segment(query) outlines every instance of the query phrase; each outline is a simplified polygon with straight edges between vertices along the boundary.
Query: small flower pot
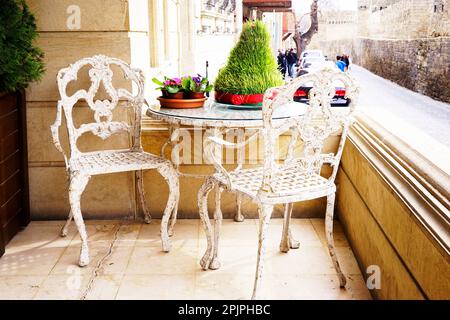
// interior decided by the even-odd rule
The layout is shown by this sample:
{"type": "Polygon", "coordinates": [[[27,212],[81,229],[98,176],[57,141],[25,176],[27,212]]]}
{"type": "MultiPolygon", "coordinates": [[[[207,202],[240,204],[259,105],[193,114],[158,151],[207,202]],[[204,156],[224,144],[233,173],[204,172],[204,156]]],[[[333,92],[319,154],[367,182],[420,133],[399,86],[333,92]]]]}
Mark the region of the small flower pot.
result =
{"type": "Polygon", "coordinates": [[[170,93],[165,90],[162,90],[162,97],[169,99],[183,99],[184,97],[184,92],[180,91],[176,93],[170,93]]]}
{"type": "Polygon", "coordinates": [[[203,92],[189,92],[185,93],[185,98],[188,99],[200,99],[205,98],[205,93],[203,92]]]}
{"type": "Polygon", "coordinates": [[[203,107],[205,102],[207,99],[206,98],[196,99],[171,99],[160,97],[158,97],[158,99],[162,108],[184,109],[198,108],[203,107]]]}

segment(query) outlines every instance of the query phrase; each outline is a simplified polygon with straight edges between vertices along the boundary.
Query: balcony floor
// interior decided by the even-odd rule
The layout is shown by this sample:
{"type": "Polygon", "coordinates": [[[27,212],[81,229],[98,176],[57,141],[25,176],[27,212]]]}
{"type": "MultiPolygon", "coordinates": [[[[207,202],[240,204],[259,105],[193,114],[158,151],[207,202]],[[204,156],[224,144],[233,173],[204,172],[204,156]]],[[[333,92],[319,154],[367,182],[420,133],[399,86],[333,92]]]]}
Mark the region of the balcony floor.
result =
{"type": "MultiPolygon", "coordinates": [[[[162,253],[159,236],[159,219],[148,225],[114,221],[88,221],[87,226],[90,242],[91,264],[84,268],[77,268],[80,241],[73,224],[67,238],[58,237],[62,221],[45,221],[33,222],[15,237],[7,247],[5,255],[0,260],[0,299],[222,299],[245,299],[250,298],[256,262],[257,240],[257,220],[247,220],[241,224],[225,219],[222,229],[220,258],[223,266],[217,271],[202,271],[199,264],[206,243],[200,220],[179,220],[172,238],[172,252],[162,253]]],[[[291,251],[287,254],[279,252],[278,247],[281,235],[282,219],[273,219],[270,226],[263,291],[263,297],[267,299],[371,299],[352,252],[339,224],[335,223],[335,238],[337,253],[348,280],[346,291],[341,289],[325,244],[324,221],[319,219],[293,219],[292,228],[294,236],[302,243],[300,249],[291,251]]]]}

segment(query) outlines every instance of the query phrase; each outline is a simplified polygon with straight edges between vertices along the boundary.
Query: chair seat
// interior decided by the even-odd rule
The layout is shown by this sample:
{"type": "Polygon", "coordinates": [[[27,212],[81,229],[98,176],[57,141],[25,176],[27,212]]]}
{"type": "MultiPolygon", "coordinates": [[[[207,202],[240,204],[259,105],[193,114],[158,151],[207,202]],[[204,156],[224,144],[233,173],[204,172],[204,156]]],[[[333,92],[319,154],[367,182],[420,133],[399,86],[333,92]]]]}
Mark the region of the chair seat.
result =
{"type": "MultiPolygon", "coordinates": [[[[284,203],[308,200],[326,196],[335,192],[336,190],[334,183],[323,177],[318,174],[307,174],[297,166],[294,165],[290,166],[282,166],[278,168],[272,186],[274,191],[268,196],[259,198],[260,202],[271,204],[280,204],[284,203]]],[[[246,169],[230,172],[232,187],[230,191],[236,191],[244,194],[254,199],[257,197],[258,190],[261,188],[263,177],[263,166],[258,168],[246,169]]],[[[225,175],[221,173],[217,173],[212,177],[227,187],[228,181],[225,175]]]]}
{"type": "Polygon", "coordinates": [[[71,171],[78,171],[86,173],[90,175],[110,173],[132,171],[158,168],[159,166],[170,165],[169,161],[157,156],[141,151],[119,150],[115,150],[113,151],[105,151],[86,153],[79,157],[70,159],[69,167],[71,171]]]}

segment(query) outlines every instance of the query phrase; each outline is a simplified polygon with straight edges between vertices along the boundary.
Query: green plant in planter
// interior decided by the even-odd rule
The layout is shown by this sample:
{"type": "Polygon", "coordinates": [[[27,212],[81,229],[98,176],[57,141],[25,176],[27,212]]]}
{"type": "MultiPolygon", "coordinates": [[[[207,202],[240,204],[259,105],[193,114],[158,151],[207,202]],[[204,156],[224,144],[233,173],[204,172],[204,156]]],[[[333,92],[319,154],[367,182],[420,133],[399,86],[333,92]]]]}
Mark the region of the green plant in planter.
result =
{"type": "Polygon", "coordinates": [[[185,92],[202,93],[209,93],[213,88],[213,86],[209,84],[209,82],[208,78],[202,76],[198,74],[198,75],[194,77],[190,76],[183,77],[181,80],[182,82],[182,87],[185,92]]]}
{"type": "Polygon", "coordinates": [[[242,32],[239,40],[231,52],[227,64],[219,73],[214,84],[215,90],[220,92],[238,94],[263,94],[268,88],[282,85],[284,83],[280,72],[270,46],[270,35],[264,23],[260,21],[251,21],[244,24],[242,32]]]}
{"type": "Polygon", "coordinates": [[[33,45],[33,41],[37,38],[38,34],[36,30],[36,25],[34,16],[30,11],[24,0],[0,0],[0,92],[8,92],[13,91],[27,87],[30,82],[40,80],[44,72],[43,54],[42,50],[33,45]]]}
{"type": "Polygon", "coordinates": [[[156,84],[160,86],[155,89],[165,91],[171,94],[174,94],[179,92],[183,89],[182,87],[182,83],[180,78],[169,78],[165,76],[164,77],[164,81],[161,81],[156,78],[153,78],[152,81],[156,84]]]}

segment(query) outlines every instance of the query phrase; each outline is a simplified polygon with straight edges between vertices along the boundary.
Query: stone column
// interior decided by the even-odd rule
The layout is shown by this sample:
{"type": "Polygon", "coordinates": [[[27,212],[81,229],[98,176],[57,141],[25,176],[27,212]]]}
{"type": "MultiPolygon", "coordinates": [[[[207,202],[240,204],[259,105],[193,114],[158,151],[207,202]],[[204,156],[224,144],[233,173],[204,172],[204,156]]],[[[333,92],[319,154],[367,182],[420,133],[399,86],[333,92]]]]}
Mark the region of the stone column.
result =
{"type": "Polygon", "coordinates": [[[243,4],[242,0],[236,0],[235,19],[235,41],[237,42],[239,38],[240,34],[242,30],[243,20],[243,4]]]}
{"type": "Polygon", "coordinates": [[[192,0],[186,0],[181,2],[180,7],[180,21],[182,33],[181,34],[181,50],[180,69],[182,75],[187,74],[195,74],[197,67],[195,62],[196,48],[196,35],[197,31],[196,24],[196,20],[197,18],[195,14],[196,10],[196,7],[201,5],[200,1],[192,0]]]}

